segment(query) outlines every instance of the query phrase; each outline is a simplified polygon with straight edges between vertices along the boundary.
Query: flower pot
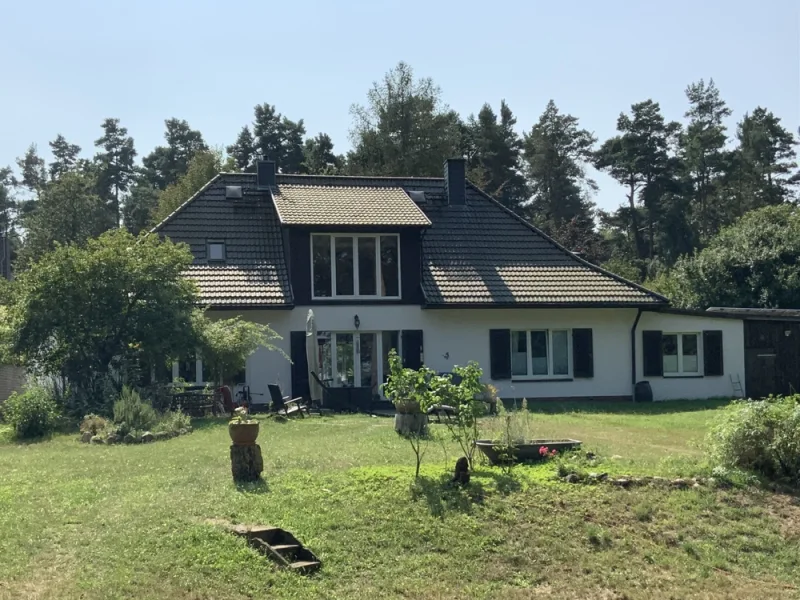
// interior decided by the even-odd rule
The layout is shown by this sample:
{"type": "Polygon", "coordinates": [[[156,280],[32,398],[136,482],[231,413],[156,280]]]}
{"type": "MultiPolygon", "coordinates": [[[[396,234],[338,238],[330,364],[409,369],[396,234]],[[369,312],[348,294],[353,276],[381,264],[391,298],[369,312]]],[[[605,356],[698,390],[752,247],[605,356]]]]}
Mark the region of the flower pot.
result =
{"type": "Polygon", "coordinates": [[[251,422],[229,423],[229,434],[234,445],[243,446],[254,445],[259,433],[259,423],[255,421],[251,422]]]}

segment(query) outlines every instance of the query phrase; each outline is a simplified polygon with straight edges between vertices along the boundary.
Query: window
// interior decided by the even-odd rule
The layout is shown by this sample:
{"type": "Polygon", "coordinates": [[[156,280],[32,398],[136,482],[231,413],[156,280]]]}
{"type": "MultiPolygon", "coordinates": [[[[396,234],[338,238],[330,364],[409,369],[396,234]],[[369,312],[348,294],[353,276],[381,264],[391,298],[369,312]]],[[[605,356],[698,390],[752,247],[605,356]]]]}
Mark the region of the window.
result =
{"type": "Polygon", "coordinates": [[[209,241],[207,247],[207,255],[208,261],[224,261],[226,258],[225,247],[225,243],[221,241],[209,241]]]}
{"type": "Polygon", "coordinates": [[[699,352],[699,333],[664,333],[662,337],[663,375],[700,375],[699,352]]]}
{"type": "Polygon", "coordinates": [[[384,331],[382,332],[319,332],[318,339],[320,349],[322,380],[334,387],[362,387],[371,389],[373,398],[380,396],[380,385],[386,381],[389,369],[388,356],[392,348],[399,352],[400,331],[384,331]]]}
{"type": "Polygon", "coordinates": [[[561,377],[566,378],[571,375],[570,332],[566,330],[535,330],[531,331],[511,331],[511,356],[512,378],[530,378],[561,377]]]}
{"type": "Polygon", "coordinates": [[[313,298],[400,298],[399,236],[394,234],[383,235],[343,234],[313,234],[311,238],[312,286],[313,298]]]}

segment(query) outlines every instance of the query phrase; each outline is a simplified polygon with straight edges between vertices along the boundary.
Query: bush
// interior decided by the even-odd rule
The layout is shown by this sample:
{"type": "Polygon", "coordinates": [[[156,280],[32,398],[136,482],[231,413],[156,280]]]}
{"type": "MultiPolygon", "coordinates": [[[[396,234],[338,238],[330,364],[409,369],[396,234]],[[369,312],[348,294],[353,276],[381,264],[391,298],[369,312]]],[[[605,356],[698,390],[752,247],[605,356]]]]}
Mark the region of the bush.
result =
{"type": "Polygon", "coordinates": [[[124,424],[126,430],[149,430],[156,425],[159,419],[158,414],[150,404],[142,400],[138,393],[125,386],[122,391],[118,400],[114,404],[113,411],[114,419],[114,423],[120,425],[124,424]]]}
{"type": "Polygon", "coordinates": [[[187,415],[179,411],[167,411],[162,416],[155,428],[155,432],[164,432],[177,434],[182,429],[188,429],[191,425],[191,418],[187,415]]]}
{"type": "Polygon", "coordinates": [[[81,433],[89,432],[94,436],[104,431],[108,428],[109,424],[108,420],[96,414],[88,414],[83,419],[79,427],[81,433]]]}
{"type": "Polygon", "coordinates": [[[712,456],[718,464],[724,467],[744,470],[772,480],[789,480],[800,483],[800,395],[785,397],[772,397],[757,401],[736,401],[726,408],[718,424],[711,431],[708,439],[712,456]]]}
{"type": "Polygon", "coordinates": [[[60,412],[57,404],[53,397],[46,388],[36,385],[31,385],[21,394],[14,392],[1,407],[4,420],[13,427],[15,436],[20,439],[26,439],[44,436],[54,431],[59,424],[60,412]]]}

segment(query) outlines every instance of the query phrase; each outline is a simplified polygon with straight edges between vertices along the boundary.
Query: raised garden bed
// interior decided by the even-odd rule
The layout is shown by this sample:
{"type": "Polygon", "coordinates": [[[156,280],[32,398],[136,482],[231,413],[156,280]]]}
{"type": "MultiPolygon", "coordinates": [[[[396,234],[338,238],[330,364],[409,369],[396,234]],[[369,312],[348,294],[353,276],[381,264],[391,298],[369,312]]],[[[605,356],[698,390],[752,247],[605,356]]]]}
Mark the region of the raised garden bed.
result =
{"type": "MultiPolygon", "coordinates": [[[[559,453],[580,448],[581,441],[571,439],[551,440],[543,440],[527,440],[514,444],[512,453],[513,457],[513,462],[517,463],[522,462],[532,462],[542,460],[543,456],[540,453],[540,448],[545,447],[550,451],[555,450],[559,453]]],[[[502,464],[506,459],[502,458],[503,448],[498,446],[498,442],[490,440],[478,440],[474,443],[487,458],[491,464],[502,464]]]]}

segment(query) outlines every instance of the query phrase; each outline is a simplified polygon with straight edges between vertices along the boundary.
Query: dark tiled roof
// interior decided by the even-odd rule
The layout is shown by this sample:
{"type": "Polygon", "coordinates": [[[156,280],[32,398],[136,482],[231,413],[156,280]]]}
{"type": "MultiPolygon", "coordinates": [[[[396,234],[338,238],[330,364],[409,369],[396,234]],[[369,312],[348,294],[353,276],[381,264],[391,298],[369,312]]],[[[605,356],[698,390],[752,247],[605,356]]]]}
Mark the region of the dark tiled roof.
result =
{"type": "Polygon", "coordinates": [[[256,193],[255,177],[251,175],[226,174],[217,177],[156,228],[159,234],[167,236],[174,242],[186,242],[190,247],[195,259],[187,274],[197,282],[202,302],[217,308],[255,306],[291,306],[292,299],[280,228],[274,207],[268,194],[256,193]],[[207,263],[207,240],[225,241],[226,260],[223,264],[207,263]],[[241,201],[226,200],[224,188],[228,185],[241,185],[245,196],[241,201]]]}
{"type": "Polygon", "coordinates": [[[733,316],[747,320],[788,320],[795,321],[800,320],[800,310],[796,309],[777,309],[755,308],[710,307],[706,312],[727,316],[733,316]]]}
{"type": "MultiPolygon", "coordinates": [[[[451,206],[446,203],[444,179],[438,178],[351,177],[278,175],[275,202],[281,208],[288,202],[309,203],[309,212],[320,210],[318,198],[344,199],[365,197],[368,205],[376,198],[393,199],[403,190],[403,214],[414,216],[416,226],[431,223],[422,236],[422,287],[426,302],[430,307],[514,305],[523,306],[656,306],[668,304],[666,299],[584,261],[561,247],[534,227],[468,183],[465,206],[451,206]],[[408,208],[409,192],[424,192],[425,201],[413,212],[408,208]],[[312,201],[302,199],[303,192],[316,199],[312,201]]],[[[200,283],[203,298],[216,305],[290,305],[292,300],[277,213],[267,194],[256,192],[255,174],[223,174],[159,226],[160,232],[191,244],[196,261],[190,274],[200,283]],[[225,238],[228,258],[225,266],[207,265],[205,239],[225,238]],[[225,198],[225,185],[242,185],[244,198],[241,206],[225,198]]],[[[286,223],[300,224],[352,225],[357,223],[343,219],[354,212],[349,204],[329,214],[309,215],[293,208],[291,218],[280,211],[286,223]]],[[[372,226],[385,223],[372,221],[372,226]]]]}
{"type": "Polygon", "coordinates": [[[341,225],[364,226],[427,226],[431,224],[426,216],[403,190],[399,187],[377,186],[373,187],[340,185],[334,186],[324,186],[283,183],[279,182],[273,196],[280,222],[286,225],[341,225]]]}

